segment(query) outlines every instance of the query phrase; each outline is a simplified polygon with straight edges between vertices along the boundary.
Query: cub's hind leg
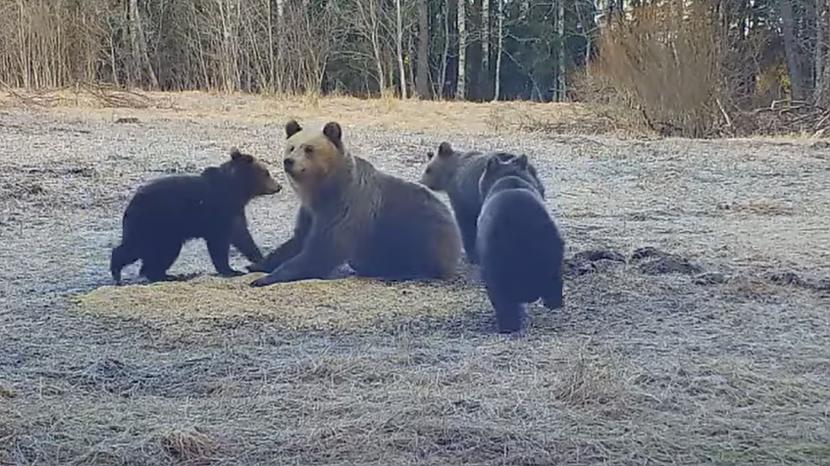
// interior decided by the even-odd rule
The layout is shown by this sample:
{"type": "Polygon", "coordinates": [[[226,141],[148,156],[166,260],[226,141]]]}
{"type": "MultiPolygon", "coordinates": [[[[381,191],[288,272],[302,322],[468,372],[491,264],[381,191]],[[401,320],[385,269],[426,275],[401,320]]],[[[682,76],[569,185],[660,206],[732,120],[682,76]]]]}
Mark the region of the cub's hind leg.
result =
{"type": "Polygon", "coordinates": [[[167,270],[171,267],[179,255],[183,243],[176,241],[167,241],[169,242],[159,243],[153,248],[148,247],[142,254],[142,265],[140,273],[147,278],[150,282],[169,280],[173,277],[167,276],[167,270]]]}

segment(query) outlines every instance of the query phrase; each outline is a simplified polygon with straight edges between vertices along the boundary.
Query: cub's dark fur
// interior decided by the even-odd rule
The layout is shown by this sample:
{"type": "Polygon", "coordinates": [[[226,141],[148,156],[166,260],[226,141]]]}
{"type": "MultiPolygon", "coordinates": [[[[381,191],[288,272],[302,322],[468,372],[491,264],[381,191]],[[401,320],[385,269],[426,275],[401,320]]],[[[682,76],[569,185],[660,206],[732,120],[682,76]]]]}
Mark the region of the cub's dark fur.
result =
{"type": "MultiPolygon", "coordinates": [[[[512,154],[503,152],[490,152],[484,153],[476,151],[462,152],[454,150],[449,142],[441,142],[436,155],[431,152],[427,152],[428,164],[419,182],[432,190],[447,192],[462,238],[468,260],[472,263],[477,263],[478,259],[475,246],[476,234],[476,224],[483,200],[479,192],[479,180],[485,169],[488,160],[494,156],[506,160],[516,156],[512,154]]],[[[539,181],[535,168],[528,163],[528,169],[539,192],[544,196],[544,185],[539,181]]]]}
{"type": "Polygon", "coordinates": [[[168,280],[166,272],[178,257],[183,243],[190,239],[201,238],[206,240],[211,259],[217,272],[225,276],[241,274],[229,266],[229,245],[233,245],[253,263],[260,261],[262,256],[249,232],[245,215],[245,206],[253,197],[278,193],[282,188],[271,176],[266,167],[249,155],[233,149],[230,154],[230,160],[217,167],[206,168],[199,176],[173,176],[156,180],[140,188],[129,203],[122,220],[122,243],[112,250],[110,269],[114,280],[120,282],[122,268],[140,259],[143,263],[139,273],[151,281],[168,280]]]}
{"type": "Polygon", "coordinates": [[[335,122],[327,123],[322,131],[302,129],[293,119],[286,126],[287,141],[284,162],[285,171],[302,204],[298,214],[293,237],[274,251],[260,264],[249,268],[253,271],[264,271],[270,274],[255,281],[252,286],[265,286],[273,283],[315,278],[327,278],[337,266],[347,262],[359,275],[391,279],[447,278],[455,274],[461,247],[458,231],[449,208],[425,187],[380,172],[365,160],[350,154],[343,144],[341,127],[335,122]]]}
{"type": "Polygon", "coordinates": [[[484,201],[478,220],[477,246],[482,268],[482,276],[486,285],[488,296],[495,310],[499,332],[513,332],[521,329],[524,312],[524,304],[533,302],[541,298],[547,308],[554,309],[562,306],[564,242],[544,203],[544,199],[535,184],[535,178],[528,170],[527,158],[523,155],[506,160],[495,157],[488,161],[479,183],[479,189],[484,201]]]}

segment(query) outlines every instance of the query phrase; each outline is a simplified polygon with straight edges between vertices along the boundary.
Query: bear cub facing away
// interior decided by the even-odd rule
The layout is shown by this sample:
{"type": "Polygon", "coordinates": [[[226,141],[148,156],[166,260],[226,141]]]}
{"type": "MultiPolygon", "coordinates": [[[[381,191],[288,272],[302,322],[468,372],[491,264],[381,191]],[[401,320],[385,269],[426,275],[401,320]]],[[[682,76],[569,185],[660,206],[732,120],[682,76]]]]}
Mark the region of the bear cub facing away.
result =
{"type": "Polygon", "coordinates": [[[232,243],[252,263],[262,260],[262,254],[249,233],[244,207],[255,197],[277,193],[282,189],[263,164],[250,155],[241,153],[235,148],[230,151],[230,159],[217,167],[207,167],[200,175],[172,176],[152,181],[139,189],[129,203],[122,218],[122,243],[112,250],[110,267],[114,281],[121,282],[121,269],[139,259],[143,262],[139,273],[152,282],[170,279],[166,272],[177,258],[184,243],[190,239],[205,238],[212,263],[221,276],[232,276],[242,274],[229,266],[229,247],[232,243]]]}
{"type": "Polygon", "coordinates": [[[564,242],[544,203],[544,199],[534,182],[534,177],[528,169],[527,157],[523,155],[506,160],[495,157],[488,161],[479,182],[479,190],[484,201],[478,220],[477,247],[488,296],[495,310],[498,330],[503,333],[515,332],[521,329],[524,313],[524,304],[534,302],[541,298],[545,306],[551,309],[561,308],[563,301],[563,264],[564,242]]]}
{"type": "MultiPolygon", "coordinates": [[[[442,142],[438,148],[437,155],[430,151],[427,155],[428,163],[419,182],[434,191],[442,191],[446,192],[453,210],[462,238],[467,258],[470,263],[478,263],[475,243],[477,232],[476,224],[481,208],[483,199],[479,192],[479,180],[485,169],[488,160],[493,157],[498,157],[505,161],[515,155],[503,152],[490,152],[484,153],[476,151],[461,152],[454,149],[449,142],[442,142]]],[[[533,178],[533,183],[544,198],[544,188],[532,164],[528,164],[528,170],[533,178]]]]}
{"type": "Polygon", "coordinates": [[[359,275],[385,279],[449,278],[455,273],[461,250],[461,242],[458,230],[449,208],[424,186],[389,175],[377,170],[367,161],[350,153],[344,144],[340,124],[328,122],[322,130],[304,129],[294,120],[286,124],[284,167],[287,177],[301,201],[293,236],[274,251],[264,261],[248,269],[270,273],[253,282],[251,286],[265,286],[273,283],[327,277],[337,267],[347,262],[359,275]]]}

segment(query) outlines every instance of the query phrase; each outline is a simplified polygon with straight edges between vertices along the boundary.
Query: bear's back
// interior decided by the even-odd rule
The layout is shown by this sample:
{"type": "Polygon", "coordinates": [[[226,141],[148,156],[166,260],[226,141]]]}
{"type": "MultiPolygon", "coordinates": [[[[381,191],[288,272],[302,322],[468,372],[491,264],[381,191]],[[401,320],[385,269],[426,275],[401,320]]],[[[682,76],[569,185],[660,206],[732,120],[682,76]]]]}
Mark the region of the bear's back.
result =
{"type": "Polygon", "coordinates": [[[513,290],[520,299],[526,302],[540,296],[541,291],[550,284],[562,260],[563,244],[560,234],[539,193],[534,189],[525,187],[523,182],[513,187],[507,186],[488,195],[483,205],[478,221],[477,247],[486,281],[498,283],[499,288],[513,290]]]}
{"type": "Polygon", "coordinates": [[[212,191],[210,184],[202,176],[173,176],[155,180],[140,188],[130,202],[124,214],[124,226],[134,234],[149,234],[187,238],[201,235],[205,231],[211,229],[213,224],[219,222],[224,210],[217,206],[216,199],[219,194],[212,191]]]}
{"type": "Polygon", "coordinates": [[[374,169],[369,162],[356,157],[356,169],[363,172],[355,178],[371,188],[364,191],[371,194],[363,200],[368,218],[360,235],[352,264],[357,268],[366,267],[392,270],[401,265],[400,269],[447,268],[445,264],[453,263],[457,260],[460,249],[460,241],[450,209],[424,186],[374,169]],[[409,267],[401,266],[409,263],[409,267]]]}

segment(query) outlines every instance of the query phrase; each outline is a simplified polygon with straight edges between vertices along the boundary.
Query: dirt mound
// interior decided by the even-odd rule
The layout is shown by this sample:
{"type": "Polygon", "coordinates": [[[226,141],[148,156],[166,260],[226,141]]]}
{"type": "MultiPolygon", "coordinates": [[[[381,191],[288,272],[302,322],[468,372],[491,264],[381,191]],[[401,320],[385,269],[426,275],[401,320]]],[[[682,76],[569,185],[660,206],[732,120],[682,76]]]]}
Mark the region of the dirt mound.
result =
{"type": "Polygon", "coordinates": [[[488,309],[485,296],[480,290],[466,288],[458,284],[421,281],[389,282],[353,277],[330,280],[311,280],[272,285],[264,288],[253,288],[248,285],[259,273],[230,279],[203,276],[190,280],[123,286],[105,286],[75,297],[73,301],[79,311],[99,315],[121,316],[134,318],[219,319],[246,316],[265,318],[294,330],[338,330],[375,327],[383,323],[393,323],[399,320],[444,317],[480,309],[488,309]]]}

